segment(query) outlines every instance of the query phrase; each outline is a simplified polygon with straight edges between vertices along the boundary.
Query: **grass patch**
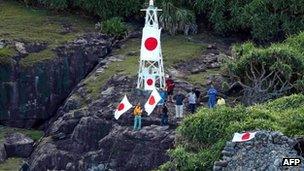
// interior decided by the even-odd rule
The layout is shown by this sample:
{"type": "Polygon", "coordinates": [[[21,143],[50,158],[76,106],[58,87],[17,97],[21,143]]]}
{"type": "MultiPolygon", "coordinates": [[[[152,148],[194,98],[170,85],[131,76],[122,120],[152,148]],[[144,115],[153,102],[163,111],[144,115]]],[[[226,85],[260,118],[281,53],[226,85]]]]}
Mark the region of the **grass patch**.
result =
{"type": "MultiPolygon", "coordinates": [[[[125,43],[124,47],[113,51],[113,55],[118,55],[128,56],[126,59],[124,61],[111,63],[105,72],[96,77],[91,77],[87,79],[86,84],[87,89],[90,94],[95,98],[99,97],[101,87],[105,84],[108,79],[115,74],[123,74],[131,76],[135,76],[137,73],[139,65],[139,56],[129,56],[128,57],[129,52],[140,52],[141,39],[131,39],[125,43]]],[[[162,48],[163,52],[164,64],[165,69],[171,67],[177,63],[195,58],[199,56],[205,48],[205,47],[200,44],[189,42],[185,36],[165,36],[162,42],[162,48]]]]}
{"type": "Polygon", "coordinates": [[[209,69],[204,72],[200,72],[202,73],[188,75],[186,78],[187,81],[195,85],[204,86],[206,85],[206,81],[208,77],[210,77],[220,75],[221,70],[219,69],[209,69]]]}
{"type": "MultiPolygon", "coordinates": [[[[25,7],[24,5],[14,1],[0,1],[0,38],[7,39],[24,41],[25,42],[44,42],[48,44],[48,51],[53,48],[63,43],[70,41],[74,39],[85,32],[90,31],[94,29],[94,23],[87,20],[78,16],[67,14],[55,14],[50,11],[42,9],[37,9],[29,7],[25,7]],[[64,34],[63,32],[65,26],[71,27],[72,32],[64,34]]],[[[33,56],[29,56],[30,59],[27,61],[35,62],[43,60],[52,58],[54,55],[49,56],[49,54],[42,51],[41,53],[37,53],[33,56]]]]}
{"type": "Polygon", "coordinates": [[[16,53],[16,51],[14,49],[7,47],[3,48],[0,48],[0,58],[5,58],[10,57],[16,53]]]}
{"type": "Polygon", "coordinates": [[[54,58],[56,54],[51,50],[50,49],[46,49],[38,53],[31,53],[25,58],[21,59],[20,63],[21,63],[22,66],[29,66],[40,61],[42,60],[40,59],[47,60],[54,58]]]}
{"type": "Polygon", "coordinates": [[[18,171],[20,168],[23,162],[22,158],[10,158],[8,159],[2,163],[0,163],[0,170],[3,171],[18,171]]]}
{"type": "Polygon", "coordinates": [[[24,134],[28,136],[34,140],[35,141],[39,140],[44,134],[43,131],[37,130],[33,130],[17,128],[13,128],[4,126],[0,126],[0,141],[3,141],[5,136],[8,134],[16,132],[19,132],[24,134]]]}

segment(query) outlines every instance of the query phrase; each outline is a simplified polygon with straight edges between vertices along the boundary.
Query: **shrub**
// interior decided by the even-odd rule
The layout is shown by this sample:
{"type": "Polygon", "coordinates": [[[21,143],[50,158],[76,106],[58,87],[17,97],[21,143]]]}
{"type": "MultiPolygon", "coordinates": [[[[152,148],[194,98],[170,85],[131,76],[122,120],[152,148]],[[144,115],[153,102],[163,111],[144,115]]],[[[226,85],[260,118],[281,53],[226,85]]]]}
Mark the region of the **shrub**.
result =
{"type": "Polygon", "coordinates": [[[118,37],[122,37],[125,36],[127,30],[126,26],[124,22],[122,22],[122,19],[118,17],[113,17],[115,18],[112,18],[103,22],[102,23],[102,32],[103,32],[110,35],[118,37]]]}
{"type": "Polygon", "coordinates": [[[304,42],[304,33],[301,33],[299,36],[288,39],[283,43],[279,44],[274,44],[267,48],[260,48],[256,47],[251,43],[246,43],[242,45],[238,45],[233,47],[234,59],[227,63],[228,69],[231,77],[242,85],[244,94],[243,102],[250,105],[256,103],[263,102],[269,99],[275,98],[292,93],[300,92],[303,88],[304,68],[304,46],[302,46],[304,42]]]}
{"type": "Polygon", "coordinates": [[[296,1],[292,0],[288,1],[282,0],[271,1],[267,0],[245,0],[241,1],[237,0],[219,0],[213,1],[199,0],[197,1],[192,1],[194,6],[197,11],[203,13],[207,15],[208,21],[212,23],[215,30],[220,33],[236,32],[245,30],[250,31],[253,37],[254,38],[261,41],[267,41],[275,39],[279,37],[283,37],[287,35],[297,33],[304,29],[304,17],[303,19],[304,11],[304,0],[296,1]]]}
{"type": "Polygon", "coordinates": [[[231,140],[234,133],[238,132],[260,130],[270,130],[279,131],[289,136],[304,136],[304,95],[299,94],[278,99],[272,102],[268,102],[264,104],[250,107],[238,106],[236,108],[224,107],[224,106],[214,109],[207,109],[203,108],[194,115],[187,117],[177,129],[178,136],[182,138],[177,139],[177,147],[169,151],[169,153],[171,160],[159,168],[162,170],[167,170],[171,169],[176,170],[211,170],[214,162],[220,159],[221,150],[224,148],[225,142],[231,140]]]}

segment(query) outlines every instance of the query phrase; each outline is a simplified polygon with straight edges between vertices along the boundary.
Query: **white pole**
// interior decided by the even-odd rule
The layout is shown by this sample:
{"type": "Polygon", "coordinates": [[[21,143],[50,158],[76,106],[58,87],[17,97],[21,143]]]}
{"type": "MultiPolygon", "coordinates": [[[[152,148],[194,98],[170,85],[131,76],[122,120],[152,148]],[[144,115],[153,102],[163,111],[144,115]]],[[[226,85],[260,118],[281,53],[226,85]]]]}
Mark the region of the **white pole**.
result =
{"type": "Polygon", "coordinates": [[[154,1],[152,0],[150,0],[149,4],[150,6],[154,6],[154,1]]]}

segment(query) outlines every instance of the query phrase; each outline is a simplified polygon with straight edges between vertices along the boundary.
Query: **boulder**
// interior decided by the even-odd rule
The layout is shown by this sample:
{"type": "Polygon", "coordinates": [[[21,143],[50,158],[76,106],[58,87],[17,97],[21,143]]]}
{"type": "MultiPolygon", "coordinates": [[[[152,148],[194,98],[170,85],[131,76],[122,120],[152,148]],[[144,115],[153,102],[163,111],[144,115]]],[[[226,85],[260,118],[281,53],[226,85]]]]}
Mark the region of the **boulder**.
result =
{"type": "Polygon", "coordinates": [[[4,144],[6,151],[8,157],[20,157],[25,158],[29,156],[33,150],[34,141],[30,138],[21,133],[12,133],[14,134],[9,134],[5,139],[4,144]]]}
{"type": "Polygon", "coordinates": [[[263,131],[258,131],[256,135],[252,140],[245,142],[241,142],[235,143],[231,142],[227,142],[225,147],[222,152],[222,160],[215,162],[213,169],[216,170],[230,171],[231,170],[269,170],[304,170],[304,165],[303,163],[298,166],[287,168],[282,166],[283,158],[300,158],[303,162],[303,157],[299,155],[297,151],[293,148],[296,143],[296,140],[288,137],[279,132],[263,131]]]}

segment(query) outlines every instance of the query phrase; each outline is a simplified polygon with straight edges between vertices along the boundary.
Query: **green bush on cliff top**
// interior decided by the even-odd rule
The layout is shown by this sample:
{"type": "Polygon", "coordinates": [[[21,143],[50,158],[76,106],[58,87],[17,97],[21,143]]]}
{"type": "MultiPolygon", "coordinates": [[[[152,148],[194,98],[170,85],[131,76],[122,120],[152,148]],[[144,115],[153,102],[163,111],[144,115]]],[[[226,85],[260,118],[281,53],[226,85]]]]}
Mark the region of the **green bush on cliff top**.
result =
{"type": "Polygon", "coordinates": [[[280,131],[289,136],[304,136],[304,95],[292,95],[292,96],[280,98],[272,102],[268,102],[263,104],[250,107],[238,106],[234,108],[226,107],[220,107],[213,110],[202,108],[197,114],[187,117],[178,128],[178,137],[176,149],[169,151],[172,160],[160,167],[165,170],[170,168],[180,170],[212,170],[213,162],[220,159],[220,153],[226,142],[232,139],[233,133],[237,132],[259,130],[271,130],[280,131]]]}

